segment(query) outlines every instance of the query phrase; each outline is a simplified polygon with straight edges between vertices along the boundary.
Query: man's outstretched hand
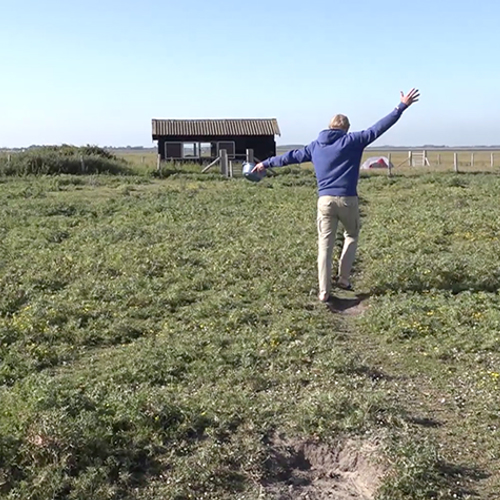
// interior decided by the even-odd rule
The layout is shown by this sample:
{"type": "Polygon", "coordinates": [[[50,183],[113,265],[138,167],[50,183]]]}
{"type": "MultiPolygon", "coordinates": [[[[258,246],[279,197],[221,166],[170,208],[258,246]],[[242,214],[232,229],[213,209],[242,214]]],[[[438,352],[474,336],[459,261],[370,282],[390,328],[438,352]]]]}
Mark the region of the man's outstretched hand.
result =
{"type": "Polygon", "coordinates": [[[419,91],[418,89],[413,88],[406,96],[401,90],[401,102],[408,106],[408,107],[412,105],[413,103],[418,102],[420,96],[419,91]]]}
{"type": "Polygon", "coordinates": [[[255,172],[261,173],[265,171],[266,169],[263,163],[259,163],[252,169],[252,173],[257,173],[255,172]]]}

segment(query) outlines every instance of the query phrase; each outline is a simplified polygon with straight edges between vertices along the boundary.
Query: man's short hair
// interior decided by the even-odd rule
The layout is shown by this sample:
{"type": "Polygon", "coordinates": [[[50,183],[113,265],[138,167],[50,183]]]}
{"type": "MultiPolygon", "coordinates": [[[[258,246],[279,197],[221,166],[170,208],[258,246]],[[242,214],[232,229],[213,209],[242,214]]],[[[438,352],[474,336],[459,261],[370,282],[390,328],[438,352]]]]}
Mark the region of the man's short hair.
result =
{"type": "Polygon", "coordinates": [[[339,129],[343,130],[347,132],[350,128],[350,124],[349,120],[346,115],[338,114],[331,119],[329,126],[330,129],[339,129]]]}

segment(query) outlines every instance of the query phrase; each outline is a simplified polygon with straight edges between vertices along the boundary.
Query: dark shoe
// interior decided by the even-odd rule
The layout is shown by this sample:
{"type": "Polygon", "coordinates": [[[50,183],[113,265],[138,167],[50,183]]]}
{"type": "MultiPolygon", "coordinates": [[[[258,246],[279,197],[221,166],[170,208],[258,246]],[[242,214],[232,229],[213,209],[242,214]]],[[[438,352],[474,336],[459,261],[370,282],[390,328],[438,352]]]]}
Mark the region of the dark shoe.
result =
{"type": "Polygon", "coordinates": [[[350,283],[345,284],[340,282],[338,279],[336,282],[337,287],[343,290],[348,291],[352,291],[354,290],[352,284],[350,283]]]}

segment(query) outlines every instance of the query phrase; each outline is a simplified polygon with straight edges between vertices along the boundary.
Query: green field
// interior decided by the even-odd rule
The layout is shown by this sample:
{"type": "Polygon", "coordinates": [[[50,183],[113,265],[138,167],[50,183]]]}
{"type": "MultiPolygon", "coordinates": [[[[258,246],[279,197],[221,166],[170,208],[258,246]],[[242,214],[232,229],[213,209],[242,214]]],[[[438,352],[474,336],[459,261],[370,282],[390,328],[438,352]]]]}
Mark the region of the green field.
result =
{"type": "Polygon", "coordinates": [[[0,178],[0,496],[5,500],[88,499],[288,499],[349,498],[389,500],[500,498],[500,245],[500,177],[496,172],[474,173],[396,171],[394,176],[363,174],[360,185],[363,228],[353,281],[358,295],[344,291],[330,308],[316,302],[315,180],[309,168],[280,169],[279,175],[256,184],[197,172],[197,167],[165,172],[166,179],[152,178],[147,162],[136,162],[137,175],[107,175],[0,178]]]}

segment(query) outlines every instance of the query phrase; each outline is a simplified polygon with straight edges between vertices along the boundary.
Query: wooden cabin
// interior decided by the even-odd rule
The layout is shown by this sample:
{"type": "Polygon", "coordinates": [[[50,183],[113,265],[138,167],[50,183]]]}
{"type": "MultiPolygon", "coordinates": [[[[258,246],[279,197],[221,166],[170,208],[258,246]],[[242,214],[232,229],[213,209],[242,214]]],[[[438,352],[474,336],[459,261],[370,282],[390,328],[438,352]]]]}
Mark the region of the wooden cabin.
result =
{"type": "Polygon", "coordinates": [[[255,159],[261,161],[276,154],[276,136],[281,135],[279,127],[276,119],[204,119],[196,120],[152,119],[152,137],[158,144],[158,153],[162,161],[189,162],[196,162],[203,163],[210,162],[217,158],[220,150],[225,149],[228,153],[228,158],[232,160],[244,160],[247,149],[253,149],[255,159]]]}

